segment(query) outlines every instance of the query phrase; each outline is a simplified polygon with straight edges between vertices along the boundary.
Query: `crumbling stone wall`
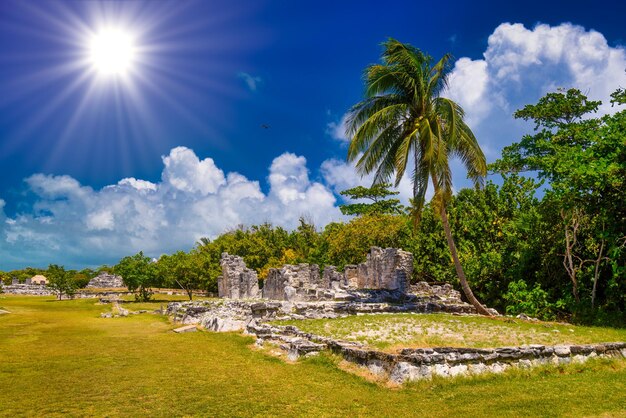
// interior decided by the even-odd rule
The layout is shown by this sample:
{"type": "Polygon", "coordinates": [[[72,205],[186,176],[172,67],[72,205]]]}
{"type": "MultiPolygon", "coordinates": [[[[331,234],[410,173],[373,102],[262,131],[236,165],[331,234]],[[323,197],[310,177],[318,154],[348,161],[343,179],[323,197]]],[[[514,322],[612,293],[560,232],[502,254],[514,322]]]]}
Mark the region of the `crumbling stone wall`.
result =
{"type": "MultiPolygon", "coordinates": [[[[306,264],[286,265],[279,269],[270,269],[263,288],[262,295],[265,299],[295,301],[310,301],[335,299],[347,297],[346,291],[361,289],[384,290],[407,294],[413,267],[413,254],[400,249],[372,247],[367,256],[367,260],[357,266],[353,265],[346,266],[342,274],[333,266],[326,266],[321,276],[319,266],[306,264]]],[[[246,267],[242,258],[224,253],[221,262],[223,274],[218,280],[219,297],[237,298],[252,298],[260,296],[258,289],[256,272],[246,267]]]]}
{"type": "Polygon", "coordinates": [[[321,286],[326,289],[337,290],[344,289],[348,286],[343,273],[338,272],[335,266],[326,266],[323,271],[322,278],[321,286]]]}
{"type": "Polygon", "coordinates": [[[357,288],[364,289],[378,289],[397,290],[403,292],[407,292],[413,269],[413,257],[411,253],[395,248],[388,248],[384,249],[377,247],[372,247],[368,253],[366,262],[359,264],[356,270],[356,278],[357,288]]]}
{"type": "Polygon", "coordinates": [[[425,379],[430,379],[434,376],[449,377],[464,375],[477,375],[485,373],[500,373],[512,367],[527,368],[548,364],[582,363],[593,357],[626,357],[626,342],[603,343],[587,345],[560,345],[556,346],[530,345],[518,347],[478,348],[460,348],[446,347],[401,349],[398,353],[390,353],[369,349],[360,343],[335,340],[331,338],[303,332],[294,326],[283,326],[249,323],[246,331],[257,336],[257,345],[263,345],[266,340],[276,342],[289,351],[289,359],[294,360],[311,352],[328,349],[340,355],[346,360],[368,368],[372,373],[388,379],[396,383],[425,379]]]}
{"type": "Polygon", "coordinates": [[[329,289],[329,286],[325,286],[319,272],[319,265],[303,264],[294,265],[286,265],[279,269],[270,269],[263,288],[263,297],[269,299],[290,301],[316,299],[319,297],[319,290],[329,289]]]}
{"type": "Polygon", "coordinates": [[[222,275],[218,277],[218,293],[219,297],[225,297],[233,299],[252,298],[257,298],[261,296],[258,284],[258,278],[255,271],[246,267],[245,263],[241,257],[235,255],[231,255],[227,253],[223,253],[221,257],[220,264],[222,268],[222,275]]]}

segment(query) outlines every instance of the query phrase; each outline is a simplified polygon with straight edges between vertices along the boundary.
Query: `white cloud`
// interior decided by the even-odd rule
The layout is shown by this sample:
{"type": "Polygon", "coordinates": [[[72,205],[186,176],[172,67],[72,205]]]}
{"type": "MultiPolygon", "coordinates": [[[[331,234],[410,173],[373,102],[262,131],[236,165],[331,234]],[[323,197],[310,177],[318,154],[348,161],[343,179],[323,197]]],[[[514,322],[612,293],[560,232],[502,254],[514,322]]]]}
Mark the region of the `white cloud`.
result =
{"type": "Polygon", "coordinates": [[[184,192],[193,193],[199,192],[203,195],[216,192],[219,187],[225,183],[225,179],[223,171],[216,167],[215,163],[211,158],[207,158],[201,161],[192,150],[184,147],[177,147],[172,149],[169,155],[162,158],[165,168],[162,174],[162,180],[176,189],[184,192]]]}
{"type": "Polygon", "coordinates": [[[609,96],[616,88],[626,86],[626,52],[623,47],[611,47],[601,33],[568,23],[555,26],[542,24],[530,29],[521,24],[502,23],[489,37],[487,46],[482,59],[473,60],[466,57],[458,59],[451,74],[448,95],[459,102],[466,112],[467,121],[475,132],[489,160],[496,159],[502,147],[520,139],[522,135],[532,129],[532,125],[512,119],[513,112],[527,104],[535,104],[542,95],[560,88],[577,88],[594,100],[604,101],[599,114],[614,112],[618,109],[610,107],[609,96]]]}
{"type": "Polygon", "coordinates": [[[249,74],[249,73],[244,72],[240,72],[239,74],[238,72],[238,77],[242,79],[246,84],[248,88],[252,91],[256,91],[257,90],[259,85],[262,81],[262,78],[258,76],[254,76],[249,74]]]}
{"type": "Polygon", "coordinates": [[[351,139],[346,136],[347,114],[344,114],[340,120],[338,121],[329,122],[327,125],[326,130],[327,135],[336,140],[345,143],[349,143],[351,139]]]}
{"type": "Polygon", "coordinates": [[[157,185],[151,182],[143,180],[139,180],[134,178],[124,178],[118,182],[118,186],[129,186],[137,190],[142,191],[157,191],[157,185]]]}
{"type": "Polygon", "coordinates": [[[336,206],[336,198],[328,187],[310,180],[305,158],[287,152],[274,159],[269,169],[269,193],[263,193],[259,183],[237,173],[224,174],[210,158],[199,159],[193,151],[184,147],[176,147],[163,160],[162,182],[156,183],[129,177],[97,190],[84,186],[71,177],[36,174],[24,180],[35,198],[31,208],[7,219],[4,210],[5,202],[0,199],[0,269],[29,265],[63,264],[73,266],[114,262],[121,257],[142,250],[153,256],[181,249],[189,249],[200,237],[213,237],[240,224],[256,224],[267,221],[289,228],[297,227],[299,217],[305,216],[319,226],[344,218],[336,206]]]}

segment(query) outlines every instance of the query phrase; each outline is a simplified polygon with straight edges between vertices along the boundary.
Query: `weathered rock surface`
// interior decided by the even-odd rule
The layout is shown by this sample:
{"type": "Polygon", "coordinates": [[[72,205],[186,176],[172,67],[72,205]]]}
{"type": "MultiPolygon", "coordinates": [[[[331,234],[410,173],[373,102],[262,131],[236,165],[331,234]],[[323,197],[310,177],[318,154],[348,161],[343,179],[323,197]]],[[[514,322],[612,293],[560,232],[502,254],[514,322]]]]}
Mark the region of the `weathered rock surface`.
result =
{"type": "Polygon", "coordinates": [[[220,262],[222,270],[222,275],[218,277],[218,293],[219,297],[223,297],[235,299],[257,298],[261,296],[258,283],[258,278],[255,271],[246,267],[245,263],[241,257],[235,255],[231,255],[227,253],[223,253],[220,262]]]}
{"type": "Polygon", "coordinates": [[[388,248],[384,249],[377,247],[372,247],[367,255],[367,259],[365,263],[359,264],[357,270],[357,288],[362,289],[376,289],[397,290],[405,293],[408,289],[413,269],[413,254],[396,248],[388,248]]]}
{"type": "Polygon", "coordinates": [[[299,301],[308,300],[319,300],[325,297],[332,298],[332,294],[326,292],[331,287],[323,285],[318,265],[300,264],[297,265],[286,265],[279,269],[270,269],[266,280],[265,281],[262,294],[264,298],[275,300],[299,301]]]}
{"type": "Polygon", "coordinates": [[[85,288],[120,288],[124,287],[123,278],[120,276],[102,272],[97,276],[91,279],[85,288]]]}

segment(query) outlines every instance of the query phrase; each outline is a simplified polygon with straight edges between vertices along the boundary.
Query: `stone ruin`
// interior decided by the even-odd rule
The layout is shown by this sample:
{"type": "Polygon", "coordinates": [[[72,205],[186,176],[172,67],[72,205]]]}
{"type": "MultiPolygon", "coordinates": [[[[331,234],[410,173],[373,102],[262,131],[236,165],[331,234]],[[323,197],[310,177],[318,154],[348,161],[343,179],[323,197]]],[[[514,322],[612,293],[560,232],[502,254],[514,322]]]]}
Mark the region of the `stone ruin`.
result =
{"type": "Polygon", "coordinates": [[[222,274],[218,279],[218,296],[234,299],[256,298],[261,297],[272,300],[303,301],[342,300],[350,297],[350,292],[358,289],[381,290],[403,294],[408,291],[413,268],[413,257],[411,253],[399,249],[372,247],[367,255],[366,261],[358,265],[347,265],[342,274],[333,266],[326,266],[321,274],[318,265],[312,264],[286,265],[279,269],[270,269],[261,292],[259,291],[257,273],[246,267],[242,258],[224,253],[221,260],[222,274]]]}
{"type": "Polygon", "coordinates": [[[394,248],[388,248],[384,249],[377,247],[372,247],[368,253],[366,262],[362,263],[357,266],[351,265],[346,266],[344,270],[344,279],[349,288],[364,289],[377,289],[396,290],[405,293],[408,289],[413,269],[413,255],[409,252],[394,248]]]}
{"type": "Polygon", "coordinates": [[[54,294],[54,292],[51,288],[44,284],[32,284],[29,278],[25,283],[20,283],[15,277],[10,285],[3,285],[1,280],[0,283],[0,290],[5,293],[10,294],[22,295],[39,296],[48,296],[54,294]]]}
{"type": "Polygon", "coordinates": [[[340,355],[344,360],[365,368],[378,377],[400,384],[409,381],[442,377],[501,372],[509,368],[526,368],[546,364],[565,364],[571,362],[582,362],[594,357],[626,357],[626,343],[606,343],[580,346],[576,345],[549,346],[537,345],[491,348],[458,348],[444,347],[422,348],[405,348],[394,353],[384,352],[369,348],[367,343],[337,340],[333,338],[302,331],[293,325],[278,325],[272,321],[347,317],[351,315],[393,313],[424,313],[443,312],[460,315],[477,313],[475,308],[461,300],[461,295],[449,283],[439,286],[421,282],[411,285],[413,258],[411,253],[398,249],[371,247],[365,262],[358,265],[347,265],[342,273],[332,266],[326,266],[321,274],[319,266],[306,264],[286,265],[278,269],[270,269],[262,290],[255,271],[247,268],[242,258],[224,253],[221,260],[222,274],[218,279],[219,296],[225,299],[168,303],[167,312],[177,322],[188,326],[178,330],[194,330],[196,326],[219,332],[243,331],[256,337],[256,345],[262,347],[267,343],[271,347],[280,349],[279,355],[286,353],[289,360],[315,355],[324,349],[340,355]]]}
{"type": "Polygon", "coordinates": [[[219,297],[224,297],[232,299],[240,299],[259,298],[261,295],[259,288],[257,273],[253,270],[247,267],[241,257],[235,255],[231,255],[227,253],[223,253],[221,257],[220,263],[222,270],[222,275],[217,278],[219,297]]]}
{"type": "Polygon", "coordinates": [[[107,273],[108,272],[101,272],[99,275],[91,279],[85,288],[120,288],[125,287],[121,276],[107,273]]]}

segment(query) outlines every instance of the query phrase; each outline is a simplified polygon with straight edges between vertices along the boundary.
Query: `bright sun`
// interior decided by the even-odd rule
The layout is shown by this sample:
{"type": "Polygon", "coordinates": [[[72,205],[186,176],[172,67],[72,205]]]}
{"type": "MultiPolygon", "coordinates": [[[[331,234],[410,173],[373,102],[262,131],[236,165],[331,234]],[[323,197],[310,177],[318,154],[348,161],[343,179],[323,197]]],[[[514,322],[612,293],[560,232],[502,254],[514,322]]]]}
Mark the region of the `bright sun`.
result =
{"type": "Polygon", "coordinates": [[[133,37],[130,33],[119,29],[112,28],[103,30],[93,35],[90,40],[89,49],[89,56],[91,64],[95,70],[102,75],[112,76],[113,75],[125,75],[131,68],[136,57],[136,50],[133,37]]]}

